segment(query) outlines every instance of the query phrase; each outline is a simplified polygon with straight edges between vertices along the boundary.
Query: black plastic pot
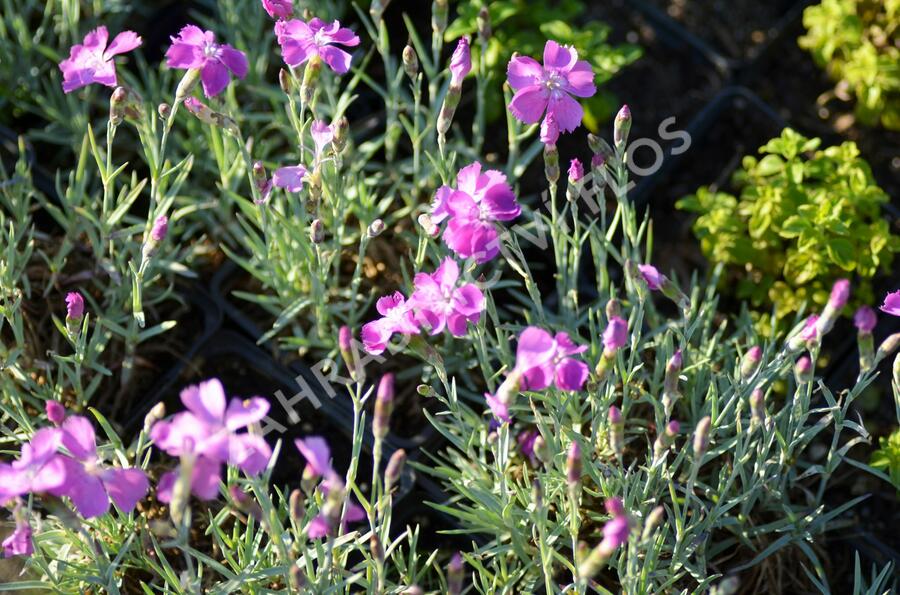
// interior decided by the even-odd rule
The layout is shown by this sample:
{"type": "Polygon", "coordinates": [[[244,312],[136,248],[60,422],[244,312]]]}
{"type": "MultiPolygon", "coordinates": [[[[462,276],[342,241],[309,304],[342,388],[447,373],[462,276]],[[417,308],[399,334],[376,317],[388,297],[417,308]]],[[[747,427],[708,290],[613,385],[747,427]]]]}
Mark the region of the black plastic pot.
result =
{"type": "Polygon", "coordinates": [[[691,32],[682,24],[646,0],[629,0],[630,4],[637,10],[658,30],[664,34],[680,40],[692,48],[721,73],[733,81],[746,82],[758,73],[756,68],[760,60],[771,51],[773,46],[790,26],[801,18],[803,10],[812,0],[772,0],[778,7],[780,16],[765,28],[766,34],[765,41],[747,51],[744,57],[729,56],[726,50],[691,32]]]}
{"type": "Polygon", "coordinates": [[[140,402],[133,407],[123,424],[128,435],[134,435],[142,426],[144,418],[156,403],[166,400],[167,396],[175,394],[182,388],[185,371],[192,360],[222,324],[223,314],[218,304],[201,284],[194,282],[180,288],[179,294],[187,300],[191,307],[189,315],[199,318],[202,322],[201,330],[183,351],[178,360],[161,375],[152,388],[140,402]]]}

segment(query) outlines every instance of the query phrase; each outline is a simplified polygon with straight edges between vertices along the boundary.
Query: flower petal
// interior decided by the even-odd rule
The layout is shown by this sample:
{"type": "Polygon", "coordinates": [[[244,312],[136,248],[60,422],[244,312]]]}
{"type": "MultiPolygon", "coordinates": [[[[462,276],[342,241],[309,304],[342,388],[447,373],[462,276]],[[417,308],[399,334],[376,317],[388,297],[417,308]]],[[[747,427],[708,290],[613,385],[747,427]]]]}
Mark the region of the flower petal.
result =
{"type": "Polygon", "coordinates": [[[524,123],[533,124],[538,122],[547,108],[549,99],[549,92],[545,87],[539,86],[528,86],[520,89],[513,97],[508,107],[513,116],[524,123]]]}
{"type": "Polygon", "coordinates": [[[259,421],[264,418],[270,408],[270,404],[266,399],[259,397],[255,397],[246,399],[233,398],[229,404],[228,408],[225,413],[225,425],[231,432],[259,421]]]}
{"type": "Polygon", "coordinates": [[[96,438],[94,429],[90,421],[86,418],[82,416],[70,416],[63,423],[61,428],[62,434],[62,445],[70,451],[75,458],[84,461],[96,458],[96,438]]]}
{"type": "Polygon", "coordinates": [[[560,131],[567,132],[572,132],[581,124],[583,115],[583,109],[581,105],[571,97],[564,93],[550,99],[548,107],[548,113],[552,113],[558,124],[560,131]]]}
{"type": "Polygon", "coordinates": [[[226,398],[224,388],[220,380],[214,378],[203,382],[198,385],[190,386],[181,391],[180,397],[183,404],[202,421],[209,423],[223,424],[226,407],[226,398]]]}
{"type": "Polygon", "coordinates": [[[508,65],[507,71],[508,81],[511,88],[516,91],[529,86],[539,85],[543,74],[543,69],[539,63],[533,58],[526,56],[518,56],[511,59],[508,65]]]}
{"type": "Polygon", "coordinates": [[[142,44],[142,38],[136,33],[132,31],[123,31],[116,36],[104,53],[104,57],[108,59],[116,55],[119,55],[133,50],[142,44]]]}
{"type": "Polygon", "coordinates": [[[144,472],[136,468],[122,469],[115,468],[105,470],[102,478],[103,484],[109,496],[119,509],[126,513],[130,513],[135,507],[138,501],[145,497],[149,489],[149,482],[144,472]]]}
{"type": "Polygon", "coordinates": [[[201,71],[201,78],[204,94],[208,98],[214,97],[222,92],[227,86],[230,80],[229,70],[223,63],[215,60],[211,60],[206,62],[201,71]]]}

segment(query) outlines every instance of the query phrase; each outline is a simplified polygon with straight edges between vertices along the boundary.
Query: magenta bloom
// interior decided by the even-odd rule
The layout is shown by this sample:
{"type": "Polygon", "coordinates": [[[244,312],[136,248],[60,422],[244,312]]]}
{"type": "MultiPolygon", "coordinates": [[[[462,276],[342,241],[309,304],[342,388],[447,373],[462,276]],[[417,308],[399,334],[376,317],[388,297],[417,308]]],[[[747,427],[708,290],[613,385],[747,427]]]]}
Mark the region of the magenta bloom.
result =
{"type": "Polygon", "coordinates": [[[601,546],[608,551],[613,551],[627,542],[630,534],[630,528],[628,518],[624,515],[614,517],[603,526],[603,542],[601,546]]]}
{"type": "Polygon", "coordinates": [[[885,313],[895,316],[900,316],[900,290],[887,294],[883,304],[880,308],[885,313]]]}
{"type": "Polygon", "coordinates": [[[458,171],[456,190],[444,186],[437,191],[433,205],[432,222],[437,223],[449,218],[443,237],[449,248],[463,258],[474,257],[477,263],[482,264],[494,258],[499,252],[500,239],[494,221],[510,221],[519,216],[522,211],[511,188],[506,181],[505,175],[496,170],[487,170],[482,174],[480,163],[476,162],[458,171]]]}
{"type": "Polygon", "coordinates": [[[566,332],[558,332],[554,338],[546,331],[537,327],[528,327],[519,336],[515,369],[521,373],[521,389],[534,391],[546,388],[552,383],[561,390],[577,391],[581,390],[589,374],[587,364],[571,357],[587,350],[587,346],[576,346],[566,332]]]}
{"type": "Polygon", "coordinates": [[[263,7],[272,19],[289,19],[293,14],[293,0],[262,0],[263,7]]]}
{"type": "Polygon", "coordinates": [[[446,257],[434,273],[417,273],[414,279],[415,290],[410,298],[409,303],[417,320],[421,322],[423,327],[430,328],[430,335],[440,334],[446,326],[455,337],[465,336],[467,329],[467,322],[477,323],[484,308],[484,297],[480,289],[473,283],[468,283],[458,286],[459,266],[452,258],[446,257]]]}
{"type": "Polygon", "coordinates": [[[145,496],[149,488],[149,483],[143,471],[135,468],[123,469],[103,466],[98,456],[95,433],[90,421],[82,416],[71,416],[61,425],[62,444],[73,456],[61,458],[65,465],[65,481],[60,487],[48,490],[56,496],[69,496],[79,513],[86,518],[92,518],[105,514],[109,508],[110,499],[123,511],[127,513],[133,510],[137,502],[145,496]]]}
{"type": "Polygon", "coordinates": [[[545,114],[553,115],[561,132],[571,132],[581,124],[584,109],[572,96],[585,98],[593,96],[597,90],[594,84],[594,74],[589,63],[578,59],[574,48],[560,46],[557,42],[550,40],[544,45],[543,66],[531,57],[519,56],[512,58],[508,65],[508,83],[516,92],[508,107],[515,118],[527,124],[538,123],[545,114]]]}
{"type": "Polygon", "coordinates": [[[84,311],[84,301],[82,296],[77,292],[69,292],[66,297],[65,300],[67,308],[67,319],[75,320],[79,320],[83,317],[84,311]]]}
{"type": "Polygon", "coordinates": [[[313,18],[307,23],[301,20],[278,21],[275,26],[275,31],[285,63],[291,66],[299,66],[314,57],[320,57],[335,73],[344,74],[350,69],[351,54],[331,45],[335,44],[351,47],[358,45],[360,41],[351,29],[341,28],[338,20],[328,25],[318,18],[313,18]]]}
{"type": "Polygon", "coordinates": [[[642,277],[651,291],[656,291],[660,290],[665,280],[665,276],[660,273],[657,268],[651,265],[641,264],[643,265],[637,265],[642,277]]]}
{"type": "MultiPolygon", "coordinates": [[[[180,397],[188,411],[177,414],[169,421],[159,421],[151,428],[150,435],[157,447],[174,456],[186,455],[196,457],[193,472],[192,490],[201,498],[210,499],[216,496],[221,464],[226,462],[236,466],[249,475],[259,474],[265,468],[271,456],[271,448],[261,436],[249,433],[237,434],[238,430],[261,420],[269,411],[269,403],[261,397],[246,399],[233,398],[227,405],[224,389],[219,379],[212,379],[182,390],[180,397]]],[[[162,476],[158,490],[161,500],[170,496],[162,486],[172,487],[178,473],[174,471],[162,476]]]]}
{"type": "Polygon", "coordinates": [[[306,168],[301,164],[296,166],[289,166],[280,168],[275,171],[273,175],[272,182],[276,187],[282,188],[290,192],[300,192],[303,188],[304,179],[308,172],[306,168]]]}
{"type": "Polygon", "coordinates": [[[391,337],[395,333],[400,333],[406,335],[418,334],[420,329],[416,323],[410,303],[399,291],[394,294],[382,297],[376,303],[376,310],[383,316],[362,326],[360,335],[366,351],[376,355],[384,352],[391,337]]]}
{"type": "Polygon", "coordinates": [[[604,349],[610,352],[614,352],[625,345],[627,341],[627,336],[628,330],[626,321],[619,317],[612,317],[609,321],[609,323],[603,334],[604,349]]]}
{"type": "Polygon", "coordinates": [[[331,465],[331,456],[329,447],[326,441],[321,436],[311,436],[304,439],[295,439],[295,445],[307,462],[304,472],[304,477],[314,478],[332,475],[334,472],[331,465]]]}
{"type": "Polygon", "coordinates": [[[62,456],[56,453],[62,439],[60,431],[55,428],[43,428],[34,433],[30,441],[22,445],[19,459],[10,464],[0,463],[0,506],[14,498],[30,493],[39,493],[53,490],[63,485],[66,480],[66,467],[62,456]]]}
{"type": "Polygon", "coordinates": [[[97,83],[114,88],[117,84],[114,56],[129,52],[142,44],[142,38],[132,31],[124,31],[118,34],[107,48],[108,32],[106,26],[101,26],[86,35],[82,44],[76,44],[70,50],[69,58],[60,62],[59,67],[63,74],[63,91],[68,93],[93,83],[97,83]]]}
{"type": "Polygon", "coordinates": [[[150,234],[152,239],[157,242],[162,242],[166,237],[168,229],[168,218],[161,214],[154,222],[150,234]]]}
{"type": "Polygon", "coordinates": [[[854,324],[859,331],[863,333],[871,333],[877,323],[877,316],[875,311],[869,306],[863,305],[858,309],[854,315],[854,324]]]}
{"type": "Polygon", "coordinates": [[[177,38],[172,37],[172,44],[166,53],[167,67],[179,69],[200,69],[205,97],[214,97],[223,91],[229,83],[232,74],[242,80],[246,76],[248,69],[248,61],[244,53],[226,44],[218,44],[212,31],[204,31],[194,25],[187,25],[181,29],[177,38]]]}
{"type": "Polygon", "coordinates": [[[468,38],[464,36],[459,39],[457,46],[451,58],[450,68],[451,76],[451,86],[457,87],[461,85],[464,78],[468,75],[472,68],[470,47],[468,38]]]}

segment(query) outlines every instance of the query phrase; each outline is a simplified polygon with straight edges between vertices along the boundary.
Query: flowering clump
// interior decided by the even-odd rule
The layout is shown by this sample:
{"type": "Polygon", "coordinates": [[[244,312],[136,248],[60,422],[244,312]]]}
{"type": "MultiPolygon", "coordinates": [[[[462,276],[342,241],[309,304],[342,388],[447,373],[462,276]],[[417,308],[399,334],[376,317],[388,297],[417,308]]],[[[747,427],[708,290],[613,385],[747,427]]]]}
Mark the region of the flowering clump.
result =
{"type": "Polygon", "coordinates": [[[350,69],[351,55],[335,45],[354,47],[360,43],[358,36],[350,29],[341,27],[338,20],[328,24],[317,18],[313,18],[309,22],[293,19],[276,23],[275,31],[285,63],[291,66],[298,66],[314,58],[322,59],[335,73],[344,74],[350,69]]]}
{"type": "Polygon", "coordinates": [[[199,70],[205,97],[213,97],[221,93],[229,84],[232,74],[242,80],[246,75],[248,70],[248,61],[244,53],[226,44],[220,44],[215,41],[215,34],[211,31],[205,31],[194,25],[186,25],[177,36],[172,38],[172,44],[166,53],[166,63],[169,68],[199,70]]]}
{"type": "Polygon", "coordinates": [[[124,31],[118,34],[107,48],[108,32],[106,26],[100,26],[85,37],[83,43],[74,45],[70,50],[69,58],[60,62],[59,67],[63,74],[63,91],[69,93],[94,82],[110,87],[117,86],[117,80],[114,57],[131,51],[141,45],[142,38],[132,31],[124,31]]]}
{"type": "MultiPolygon", "coordinates": [[[[156,422],[150,430],[150,435],[157,447],[191,465],[191,490],[198,498],[209,500],[217,496],[222,464],[227,463],[236,466],[249,475],[258,474],[265,468],[271,455],[271,449],[260,435],[249,433],[238,434],[238,430],[260,421],[268,413],[269,403],[260,396],[245,400],[234,398],[227,404],[223,386],[219,380],[213,379],[182,390],[180,397],[188,411],[177,414],[170,420],[156,422]]],[[[170,502],[178,473],[174,470],[163,475],[156,491],[162,502],[170,502]]]]}
{"type": "Polygon", "coordinates": [[[432,207],[432,223],[439,224],[447,219],[447,224],[443,237],[449,248],[462,258],[473,258],[480,264],[490,261],[500,253],[500,238],[494,221],[511,221],[520,215],[521,209],[511,188],[506,181],[506,176],[497,170],[482,171],[481,163],[476,162],[458,171],[456,190],[445,185],[438,189],[432,207]]]}
{"type": "Polygon", "coordinates": [[[572,96],[586,98],[593,96],[597,91],[594,81],[594,73],[589,63],[578,59],[577,51],[573,48],[560,45],[551,39],[544,45],[543,66],[531,57],[515,55],[508,64],[508,83],[516,93],[509,105],[510,112],[519,120],[528,124],[534,124],[545,118],[544,124],[548,127],[547,139],[555,142],[552,128],[557,128],[559,132],[573,132],[581,123],[584,109],[572,96]],[[552,125],[546,121],[546,117],[552,117],[552,125]]]}

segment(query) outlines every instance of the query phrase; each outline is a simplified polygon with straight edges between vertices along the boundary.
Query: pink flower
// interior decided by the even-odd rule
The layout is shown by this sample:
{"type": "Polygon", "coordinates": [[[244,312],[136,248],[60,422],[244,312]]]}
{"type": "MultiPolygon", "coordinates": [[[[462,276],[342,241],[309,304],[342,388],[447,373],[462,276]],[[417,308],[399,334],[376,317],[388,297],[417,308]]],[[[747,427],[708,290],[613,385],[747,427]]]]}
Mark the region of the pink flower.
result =
{"type": "Polygon", "coordinates": [[[465,336],[467,329],[467,322],[477,323],[484,308],[484,296],[474,283],[468,283],[458,287],[459,266],[452,258],[446,257],[434,273],[417,273],[414,279],[415,290],[409,301],[410,306],[414,311],[417,320],[421,322],[423,327],[430,328],[430,335],[440,334],[447,327],[455,337],[465,336]]]}
{"type": "Polygon", "coordinates": [[[154,222],[150,234],[152,239],[157,242],[162,242],[166,237],[168,229],[168,218],[161,214],[154,222]]]}
{"type": "Polygon", "coordinates": [[[295,439],[295,445],[306,460],[306,466],[304,470],[304,476],[313,479],[319,477],[327,477],[334,473],[331,463],[331,456],[329,447],[325,439],[319,436],[311,436],[304,439],[295,439]]]}
{"type": "Polygon", "coordinates": [[[585,98],[595,95],[594,74],[588,62],[577,59],[577,52],[572,48],[560,45],[550,39],[545,45],[542,65],[532,58],[524,56],[518,56],[511,59],[508,65],[508,83],[516,92],[508,107],[515,118],[527,124],[537,123],[545,113],[554,117],[561,132],[571,132],[581,124],[584,108],[570,95],[585,98]]]}
{"type": "Polygon", "coordinates": [[[17,502],[14,513],[15,521],[15,527],[12,533],[2,541],[3,557],[8,558],[14,556],[28,556],[33,553],[32,532],[28,519],[22,508],[21,502],[17,502]]]}
{"type": "Polygon", "coordinates": [[[657,291],[661,289],[662,285],[667,278],[659,272],[657,268],[651,265],[642,264],[637,266],[644,280],[651,291],[657,291]]]}
{"type": "Polygon", "coordinates": [[[290,192],[300,192],[303,188],[304,179],[308,172],[306,168],[301,164],[296,166],[289,166],[280,168],[275,171],[273,175],[272,182],[276,187],[282,188],[290,192]]]}
{"type": "MultiPolygon", "coordinates": [[[[261,420],[269,410],[269,403],[261,397],[246,399],[233,398],[227,405],[224,389],[219,379],[212,379],[182,390],[180,397],[188,411],[177,414],[169,421],[159,421],[150,429],[150,435],[157,447],[174,456],[189,456],[196,457],[193,470],[192,489],[201,498],[210,499],[216,497],[221,463],[227,463],[237,466],[248,475],[255,475],[264,470],[271,456],[271,448],[261,436],[249,433],[237,434],[238,430],[261,420]]],[[[159,490],[161,500],[168,496],[162,486],[172,487],[178,473],[174,471],[166,474],[161,478],[159,490]]]]}
{"type": "Polygon", "coordinates": [[[620,317],[614,316],[609,321],[609,323],[603,334],[604,349],[610,352],[614,352],[625,345],[627,341],[627,336],[628,330],[626,321],[620,317]]]}
{"type": "Polygon", "coordinates": [[[877,316],[875,311],[869,306],[863,305],[858,309],[854,315],[854,323],[857,329],[862,333],[871,333],[877,323],[877,316]]]}
{"type": "Polygon", "coordinates": [[[338,20],[328,25],[318,18],[312,18],[309,23],[294,19],[276,23],[275,32],[282,51],[284,62],[290,66],[296,66],[304,63],[314,57],[320,57],[335,73],[344,74],[350,69],[351,54],[331,45],[336,44],[351,47],[358,45],[360,40],[349,28],[341,28],[338,20]]]}
{"type": "Polygon", "coordinates": [[[887,294],[883,304],[880,308],[885,313],[895,316],[900,316],[900,290],[887,294]]]}
{"type": "Polygon", "coordinates": [[[362,326],[360,335],[366,351],[375,355],[383,353],[391,337],[395,333],[410,335],[418,334],[420,329],[416,323],[410,304],[400,292],[395,292],[394,294],[382,297],[376,303],[376,310],[383,316],[362,326]]]}
{"type": "Polygon", "coordinates": [[[451,76],[451,86],[459,87],[462,83],[463,79],[468,75],[472,68],[471,57],[471,53],[469,45],[469,41],[467,37],[461,37],[451,58],[450,68],[451,76]]]}
{"type": "Polygon", "coordinates": [[[181,29],[177,38],[172,37],[172,44],[166,53],[167,67],[179,69],[200,69],[205,97],[214,97],[223,91],[230,82],[231,74],[243,80],[248,70],[248,62],[245,54],[229,45],[216,43],[213,31],[204,31],[194,25],[187,25],[181,29]]]}
{"type": "Polygon", "coordinates": [[[129,52],[142,44],[142,38],[132,31],[123,31],[114,38],[111,44],[107,47],[108,33],[106,26],[101,26],[86,35],[82,44],[76,44],[70,50],[69,58],[60,62],[59,67],[63,74],[63,91],[68,93],[93,83],[97,83],[114,88],[117,84],[114,56],[129,52]]]}
{"type": "Polygon", "coordinates": [[[630,528],[628,518],[624,515],[614,517],[603,526],[603,542],[601,546],[607,551],[613,551],[627,542],[630,534],[630,528]]]}
{"type": "Polygon", "coordinates": [[[127,513],[133,510],[137,502],[145,496],[150,487],[143,470],[132,468],[125,469],[102,466],[97,453],[95,432],[90,421],[82,416],[71,416],[61,425],[62,444],[73,456],[62,458],[66,468],[65,481],[62,485],[49,491],[57,496],[66,496],[70,498],[80,514],[86,518],[92,518],[105,514],[109,508],[110,499],[123,511],[127,513]]]}
{"type": "Polygon", "coordinates": [[[272,19],[289,19],[293,14],[293,4],[292,0],[262,0],[263,7],[272,19]]]}
{"type": "Polygon", "coordinates": [[[77,292],[69,292],[66,297],[65,300],[67,308],[67,319],[78,321],[83,317],[84,311],[84,301],[82,296],[77,292]]]}
{"type": "Polygon", "coordinates": [[[587,346],[576,346],[566,332],[558,332],[554,338],[546,331],[537,327],[528,327],[519,336],[515,369],[521,373],[521,389],[534,391],[541,390],[553,383],[561,390],[580,391],[589,374],[587,364],[571,357],[587,350],[587,346]]]}
{"type": "Polygon", "coordinates": [[[43,428],[34,433],[30,441],[22,445],[19,459],[10,464],[0,463],[0,506],[16,497],[31,493],[45,492],[58,488],[66,482],[66,466],[61,455],[56,452],[62,440],[61,432],[55,428],[43,428]]]}
{"type": "Polygon", "coordinates": [[[433,205],[432,221],[438,223],[445,218],[449,218],[443,237],[449,248],[463,258],[475,258],[477,263],[482,264],[494,258],[499,252],[500,239],[494,221],[510,221],[519,216],[522,211],[511,188],[506,181],[505,175],[496,170],[487,170],[482,174],[480,163],[476,162],[457,172],[457,190],[444,187],[438,190],[433,205]]]}

